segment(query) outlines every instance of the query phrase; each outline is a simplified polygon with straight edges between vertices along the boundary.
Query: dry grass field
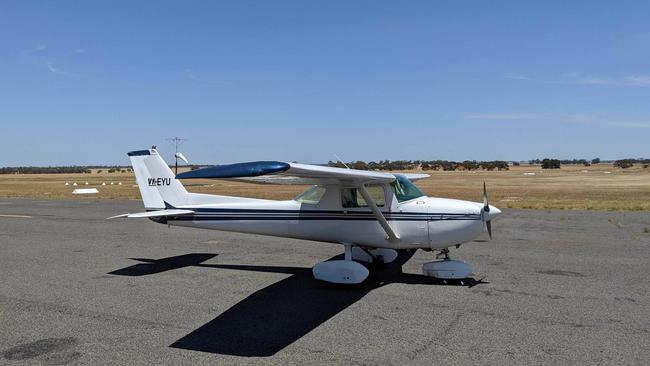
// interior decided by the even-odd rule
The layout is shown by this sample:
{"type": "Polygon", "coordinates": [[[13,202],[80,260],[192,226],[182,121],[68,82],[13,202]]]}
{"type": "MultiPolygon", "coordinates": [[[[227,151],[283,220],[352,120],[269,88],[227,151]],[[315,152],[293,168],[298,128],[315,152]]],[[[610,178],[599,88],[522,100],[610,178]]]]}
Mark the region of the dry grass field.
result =
{"type": "MultiPolygon", "coordinates": [[[[617,169],[608,164],[600,164],[592,167],[566,166],[558,170],[543,170],[538,166],[512,167],[510,171],[492,172],[449,172],[427,171],[432,177],[417,183],[427,195],[481,201],[482,181],[487,183],[491,203],[498,207],[506,208],[614,210],[641,210],[650,211],[650,169],[644,169],[639,166],[627,169],[617,169]]],[[[65,198],[92,199],[139,199],[139,193],[132,173],[104,173],[80,174],[52,174],[0,175],[0,197],[17,197],[55,199],[65,198]],[[89,188],[96,187],[100,193],[95,195],[77,196],[70,194],[74,188],[89,188]]],[[[216,180],[193,180],[184,182],[190,191],[197,192],[274,199],[291,199],[304,190],[304,186],[259,185],[216,180]]]]}

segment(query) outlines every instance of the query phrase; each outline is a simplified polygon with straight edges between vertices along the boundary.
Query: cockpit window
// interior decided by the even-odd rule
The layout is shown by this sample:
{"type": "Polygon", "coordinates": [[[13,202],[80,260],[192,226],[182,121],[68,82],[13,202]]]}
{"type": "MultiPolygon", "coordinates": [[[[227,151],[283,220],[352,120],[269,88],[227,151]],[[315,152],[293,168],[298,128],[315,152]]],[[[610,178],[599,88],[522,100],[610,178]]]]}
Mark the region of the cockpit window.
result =
{"type": "Polygon", "coordinates": [[[395,174],[396,180],[390,184],[392,189],[394,192],[398,202],[402,202],[410,200],[424,196],[423,192],[409,180],[404,176],[399,174],[395,174]]]}
{"type": "Polygon", "coordinates": [[[297,197],[296,196],[295,200],[301,203],[314,204],[318,204],[322,198],[326,191],[325,187],[316,185],[309,188],[297,197]]]}

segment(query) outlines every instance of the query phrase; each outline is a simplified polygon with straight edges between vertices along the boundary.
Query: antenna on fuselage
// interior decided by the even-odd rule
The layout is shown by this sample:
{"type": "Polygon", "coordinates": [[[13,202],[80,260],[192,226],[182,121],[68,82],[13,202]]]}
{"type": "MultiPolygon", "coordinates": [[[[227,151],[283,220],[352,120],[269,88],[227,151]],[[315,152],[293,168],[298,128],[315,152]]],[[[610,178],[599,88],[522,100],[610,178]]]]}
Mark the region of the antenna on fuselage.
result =
{"type": "Polygon", "coordinates": [[[344,165],[347,169],[351,169],[350,168],[338,155],[334,154],[334,155],[338,161],[344,165]]]}

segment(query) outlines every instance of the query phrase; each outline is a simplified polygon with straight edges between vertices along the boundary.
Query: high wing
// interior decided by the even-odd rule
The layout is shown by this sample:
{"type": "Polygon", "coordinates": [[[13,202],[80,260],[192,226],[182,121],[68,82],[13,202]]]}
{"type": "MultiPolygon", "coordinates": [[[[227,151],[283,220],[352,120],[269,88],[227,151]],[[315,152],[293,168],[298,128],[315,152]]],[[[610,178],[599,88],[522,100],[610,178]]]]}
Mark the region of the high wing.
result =
{"type": "MultiPolygon", "coordinates": [[[[209,167],[179,174],[175,177],[179,179],[225,179],[264,184],[322,184],[359,183],[369,184],[378,183],[389,183],[395,180],[395,175],[388,173],[305,164],[271,161],[260,161],[256,162],[241,163],[209,167]]],[[[430,177],[426,174],[404,174],[410,181],[430,177]]]]}

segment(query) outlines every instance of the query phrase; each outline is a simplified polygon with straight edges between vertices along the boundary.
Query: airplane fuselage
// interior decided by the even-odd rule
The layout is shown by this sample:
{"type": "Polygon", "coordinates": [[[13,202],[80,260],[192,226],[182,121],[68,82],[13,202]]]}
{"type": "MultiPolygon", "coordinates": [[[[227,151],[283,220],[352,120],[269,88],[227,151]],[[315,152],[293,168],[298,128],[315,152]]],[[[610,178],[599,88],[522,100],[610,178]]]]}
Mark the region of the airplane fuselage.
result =
{"type": "Polygon", "coordinates": [[[481,219],[481,204],[473,202],[423,196],[416,199],[382,208],[382,212],[393,229],[399,236],[399,240],[388,240],[386,233],[368,208],[336,208],[302,203],[295,200],[280,201],[258,200],[247,200],[238,204],[210,205],[195,205],[186,207],[196,211],[194,215],[171,217],[166,220],[166,224],[207,229],[265,235],[337,243],[353,243],[361,246],[398,249],[411,248],[439,249],[473,240],[484,232],[484,225],[481,219]]]}

